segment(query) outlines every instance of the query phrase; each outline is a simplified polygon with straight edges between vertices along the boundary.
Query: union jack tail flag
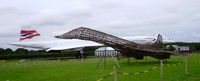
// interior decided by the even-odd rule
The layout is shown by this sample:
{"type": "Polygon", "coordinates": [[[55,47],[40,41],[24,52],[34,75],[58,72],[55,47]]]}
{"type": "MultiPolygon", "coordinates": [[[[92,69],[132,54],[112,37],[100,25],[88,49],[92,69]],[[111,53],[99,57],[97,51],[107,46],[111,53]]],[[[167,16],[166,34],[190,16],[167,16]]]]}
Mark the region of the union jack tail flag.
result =
{"type": "Polygon", "coordinates": [[[22,41],[20,40],[30,39],[37,36],[41,36],[40,35],[37,31],[33,30],[21,30],[20,35],[20,39],[18,40],[22,41]]]}

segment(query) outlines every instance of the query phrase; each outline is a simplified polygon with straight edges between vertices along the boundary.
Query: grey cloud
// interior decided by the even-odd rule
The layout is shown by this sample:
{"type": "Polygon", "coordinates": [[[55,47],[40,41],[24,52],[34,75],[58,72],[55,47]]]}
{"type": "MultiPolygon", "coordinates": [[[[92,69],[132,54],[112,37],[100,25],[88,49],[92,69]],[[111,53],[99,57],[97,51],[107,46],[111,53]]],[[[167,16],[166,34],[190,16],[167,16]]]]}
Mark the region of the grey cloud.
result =
{"type": "Polygon", "coordinates": [[[1,15],[6,15],[15,14],[17,10],[18,9],[16,9],[12,7],[1,7],[0,10],[1,14],[0,12],[1,15]]]}
{"type": "Polygon", "coordinates": [[[88,10],[83,10],[77,11],[77,10],[70,12],[64,11],[59,13],[55,13],[58,11],[55,10],[49,11],[52,13],[49,13],[45,14],[47,13],[40,13],[40,17],[39,15],[38,18],[32,22],[32,24],[41,25],[39,26],[52,25],[58,25],[63,26],[69,23],[75,23],[73,24],[77,23],[86,22],[89,18],[90,17],[92,16],[88,10]]]}
{"type": "Polygon", "coordinates": [[[4,0],[0,2],[0,31],[2,41],[6,39],[6,37],[10,37],[9,40],[12,41],[16,41],[17,37],[18,36],[14,37],[20,29],[20,25],[37,25],[40,32],[49,31],[43,36],[47,36],[50,33],[55,34],[53,33],[59,34],[81,26],[87,27],[95,29],[118,36],[125,36],[144,35],[148,34],[153,35],[160,33],[169,38],[180,41],[200,41],[199,34],[199,27],[200,11],[199,0],[138,0],[125,0],[127,1],[121,0],[71,0],[73,1],[63,0],[52,1],[46,0],[36,0],[32,1],[22,0],[4,0]],[[190,39],[187,38],[190,37],[190,39]]]}

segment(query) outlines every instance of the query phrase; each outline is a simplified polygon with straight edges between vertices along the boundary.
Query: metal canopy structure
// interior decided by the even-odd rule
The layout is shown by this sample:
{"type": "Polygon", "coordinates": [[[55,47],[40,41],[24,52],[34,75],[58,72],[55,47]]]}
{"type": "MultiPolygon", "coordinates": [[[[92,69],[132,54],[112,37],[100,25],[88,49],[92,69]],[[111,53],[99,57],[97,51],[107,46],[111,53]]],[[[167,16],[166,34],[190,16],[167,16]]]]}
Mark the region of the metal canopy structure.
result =
{"type": "Polygon", "coordinates": [[[91,29],[89,28],[82,27],[75,29],[61,35],[55,36],[56,38],[67,39],[75,39],[86,40],[93,41],[98,43],[103,44],[106,46],[112,47],[113,48],[117,51],[121,53],[123,55],[127,57],[133,57],[137,59],[143,59],[145,55],[146,56],[150,56],[153,57],[157,59],[165,59],[170,58],[171,55],[180,55],[179,53],[168,51],[164,51],[162,48],[162,37],[159,33],[157,40],[154,44],[150,45],[143,45],[135,43],[131,41],[129,41],[125,39],[120,38],[109,34],[107,34],[103,32],[91,29]]]}

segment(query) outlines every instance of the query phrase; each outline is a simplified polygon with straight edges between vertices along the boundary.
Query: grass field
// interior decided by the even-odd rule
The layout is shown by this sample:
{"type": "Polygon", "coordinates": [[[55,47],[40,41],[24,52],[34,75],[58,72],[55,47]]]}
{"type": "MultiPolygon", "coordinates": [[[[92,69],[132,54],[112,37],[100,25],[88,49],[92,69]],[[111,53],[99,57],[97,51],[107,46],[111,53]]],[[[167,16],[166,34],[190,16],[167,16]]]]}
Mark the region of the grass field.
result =
{"type": "MultiPolygon", "coordinates": [[[[113,60],[111,58],[107,58],[106,64],[106,68],[104,68],[103,61],[101,63],[99,68],[96,68],[96,66],[98,61],[97,57],[92,59],[85,59],[82,63],[81,60],[80,60],[75,59],[62,61],[55,60],[43,61],[36,61],[20,62],[16,60],[0,60],[0,81],[96,81],[101,78],[108,74],[113,71],[112,70],[113,66],[115,65],[113,60]]],[[[144,60],[134,60],[132,59],[130,63],[127,63],[127,59],[123,59],[119,60],[119,64],[121,65],[121,69],[117,69],[118,72],[133,73],[139,72],[143,72],[146,70],[155,66],[159,66],[158,67],[148,72],[143,73],[135,75],[119,74],[118,75],[118,81],[158,81],[160,80],[159,75],[160,77],[159,64],[159,60],[158,60],[148,57],[146,61],[144,60]]],[[[184,64],[182,64],[171,66],[166,66],[180,63],[184,61],[184,57],[177,57],[175,56],[170,59],[164,61],[165,66],[164,67],[164,81],[200,81],[200,54],[191,54],[189,58],[187,59],[191,62],[196,61],[195,63],[189,63],[188,66],[188,75],[184,75],[184,64]]],[[[101,81],[113,81],[113,76],[110,76],[101,81]]]]}

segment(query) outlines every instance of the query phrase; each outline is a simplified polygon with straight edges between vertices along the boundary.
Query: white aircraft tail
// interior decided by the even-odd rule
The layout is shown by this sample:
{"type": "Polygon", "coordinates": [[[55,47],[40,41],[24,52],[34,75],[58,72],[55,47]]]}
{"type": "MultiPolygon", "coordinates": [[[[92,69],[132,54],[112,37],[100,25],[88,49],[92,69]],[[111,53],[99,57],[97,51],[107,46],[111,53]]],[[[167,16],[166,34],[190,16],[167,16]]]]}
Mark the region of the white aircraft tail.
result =
{"type": "Polygon", "coordinates": [[[36,37],[41,36],[37,31],[33,29],[35,27],[33,26],[23,26],[21,27],[20,36],[20,40],[19,38],[20,41],[25,40],[32,39],[36,37]]]}

